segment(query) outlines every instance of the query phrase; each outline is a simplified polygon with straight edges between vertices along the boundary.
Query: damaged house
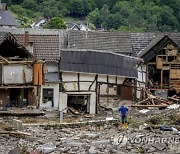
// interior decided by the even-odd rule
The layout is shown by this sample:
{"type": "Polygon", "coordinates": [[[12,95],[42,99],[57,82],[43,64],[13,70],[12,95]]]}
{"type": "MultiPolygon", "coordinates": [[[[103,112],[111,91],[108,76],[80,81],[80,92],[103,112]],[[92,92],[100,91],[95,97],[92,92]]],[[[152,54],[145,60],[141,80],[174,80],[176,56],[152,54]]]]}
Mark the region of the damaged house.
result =
{"type": "Polygon", "coordinates": [[[59,30],[35,29],[7,29],[3,28],[5,29],[1,29],[1,31],[10,31],[16,38],[21,45],[25,46],[26,49],[36,58],[45,62],[44,75],[44,83],[41,87],[39,101],[39,107],[42,109],[51,109],[58,110],[59,106],[59,86],[60,82],[58,64],[60,56],[60,49],[64,44],[62,40],[63,40],[63,31],[59,30]]]}
{"type": "MultiPolygon", "coordinates": [[[[77,105],[82,110],[88,113],[95,113],[98,107],[100,98],[107,98],[105,101],[111,100],[111,98],[119,99],[132,100],[142,99],[144,96],[144,89],[150,86],[151,91],[156,91],[157,89],[170,90],[178,92],[179,86],[179,69],[178,65],[180,40],[180,33],[137,33],[106,32],[92,31],[55,30],[39,29],[6,29],[4,28],[0,31],[10,32],[14,35],[20,44],[25,46],[28,51],[35,57],[46,62],[45,77],[44,83],[41,87],[39,102],[40,100],[40,108],[49,108],[61,111],[67,107],[71,106],[77,108],[77,105]],[[122,65],[119,69],[120,71],[124,70],[124,63],[129,64],[128,60],[131,61],[133,59],[138,61],[132,68],[136,65],[137,69],[137,73],[135,77],[127,74],[119,74],[116,72],[100,72],[96,70],[96,67],[102,66],[100,57],[106,56],[106,53],[110,58],[113,54],[114,59],[120,59],[118,62],[109,58],[105,59],[109,63],[116,62],[122,65]],[[90,57],[91,61],[86,65],[86,60],[82,61],[85,56],[90,57]],[[81,53],[80,64],[73,60],[79,57],[78,53],[81,53]],[[77,71],[74,66],[81,66],[77,71]],[[80,102],[79,105],[73,104],[73,102],[80,102]],[[91,57],[89,53],[93,53],[95,57],[91,57]],[[65,53],[69,54],[68,61],[65,53]],[[169,54],[167,50],[173,51],[173,55],[170,51],[169,54]],[[178,50],[176,55],[174,50],[178,50]],[[65,58],[68,62],[63,62],[65,58]],[[139,58],[143,59],[144,61],[140,60],[139,58]],[[71,63],[72,60],[75,63],[71,63]]],[[[105,70],[109,68],[109,64],[103,63],[103,69],[105,70]]],[[[113,65],[110,67],[118,67],[113,65]]]]}
{"type": "Polygon", "coordinates": [[[140,57],[144,59],[144,64],[146,67],[146,85],[152,92],[159,91],[160,89],[167,92],[166,96],[167,94],[171,95],[178,94],[180,93],[180,49],[178,45],[169,37],[166,35],[160,35],[154,39],[149,45],[147,45],[145,49],[138,53],[138,57],[140,57]]]}
{"type": "Polygon", "coordinates": [[[132,100],[135,95],[135,89],[133,88],[136,83],[136,79],[138,74],[137,71],[136,64],[140,62],[141,59],[123,55],[103,51],[87,50],[75,50],[65,49],[61,51],[60,65],[61,81],[61,85],[60,102],[59,107],[61,111],[68,107],[72,107],[83,112],[94,114],[96,113],[99,106],[100,106],[99,101],[99,97],[103,94],[114,96],[118,95],[124,99],[130,99],[132,100]]]}
{"type": "Polygon", "coordinates": [[[38,61],[31,53],[29,53],[27,49],[18,43],[14,36],[10,33],[2,32],[0,32],[0,107],[3,108],[11,106],[12,107],[22,107],[30,105],[38,106],[40,95],[40,88],[44,81],[43,80],[43,63],[42,61],[38,61]]]}

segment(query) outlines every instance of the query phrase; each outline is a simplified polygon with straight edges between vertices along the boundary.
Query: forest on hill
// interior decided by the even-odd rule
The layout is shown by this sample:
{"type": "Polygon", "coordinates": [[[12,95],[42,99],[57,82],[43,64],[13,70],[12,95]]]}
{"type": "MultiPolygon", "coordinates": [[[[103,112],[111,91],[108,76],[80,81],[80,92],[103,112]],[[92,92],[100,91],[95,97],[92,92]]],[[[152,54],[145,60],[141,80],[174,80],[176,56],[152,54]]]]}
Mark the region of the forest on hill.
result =
{"type": "Polygon", "coordinates": [[[23,21],[24,24],[20,26],[28,27],[32,21],[40,17],[44,17],[50,19],[53,17],[59,17],[65,20],[67,19],[80,20],[90,25],[90,28],[97,29],[102,29],[112,31],[119,31],[142,32],[150,32],[154,31],[167,32],[169,31],[174,32],[180,32],[180,0],[5,0],[1,2],[6,2],[8,6],[8,9],[12,11],[16,16],[19,21],[23,21]]]}

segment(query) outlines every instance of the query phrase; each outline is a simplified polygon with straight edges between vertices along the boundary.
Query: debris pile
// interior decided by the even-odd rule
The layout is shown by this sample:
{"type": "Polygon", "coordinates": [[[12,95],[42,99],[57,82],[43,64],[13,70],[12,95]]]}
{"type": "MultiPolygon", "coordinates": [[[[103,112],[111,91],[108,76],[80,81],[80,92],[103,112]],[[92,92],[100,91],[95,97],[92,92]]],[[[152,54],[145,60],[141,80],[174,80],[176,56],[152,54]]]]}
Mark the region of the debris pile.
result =
{"type": "Polygon", "coordinates": [[[144,99],[138,102],[135,105],[131,105],[131,107],[139,107],[144,108],[153,107],[162,108],[166,108],[171,105],[175,103],[180,103],[180,99],[179,96],[175,95],[171,97],[163,98],[165,97],[160,97],[156,95],[146,91],[146,96],[148,96],[144,99]]]}
{"type": "MultiPolygon", "coordinates": [[[[165,153],[169,154],[174,153],[178,153],[180,149],[179,145],[180,141],[180,112],[179,108],[175,108],[164,110],[160,110],[156,107],[151,110],[144,109],[139,111],[137,108],[129,108],[128,118],[129,128],[127,129],[121,129],[121,121],[115,121],[118,123],[108,123],[109,120],[114,120],[120,117],[117,109],[112,112],[107,111],[108,114],[99,116],[100,115],[79,115],[79,122],[72,120],[71,122],[73,127],[70,127],[69,123],[64,122],[60,128],[58,124],[51,125],[51,124],[47,122],[52,121],[52,117],[48,114],[52,113],[47,111],[48,115],[45,120],[46,124],[45,125],[36,125],[32,119],[32,123],[24,123],[24,119],[30,122],[31,120],[26,117],[22,118],[14,117],[4,117],[0,119],[0,123],[5,124],[0,126],[0,153],[6,154],[23,153],[36,154],[47,153],[51,154],[68,153],[80,153],[85,154],[87,153],[92,154],[117,153],[121,152],[122,154],[133,153],[165,153]],[[87,124],[79,125],[85,121],[80,121],[83,120],[89,120],[87,124]],[[96,122],[99,120],[104,119],[104,122],[96,122]],[[8,122],[14,125],[12,126],[8,125],[8,122]],[[89,122],[94,120],[94,123],[89,122]]],[[[35,118],[39,124],[39,119],[43,120],[42,116],[35,118]]],[[[72,113],[71,116],[78,117],[78,115],[72,113]]],[[[176,104],[171,104],[170,106],[176,104]]]]}

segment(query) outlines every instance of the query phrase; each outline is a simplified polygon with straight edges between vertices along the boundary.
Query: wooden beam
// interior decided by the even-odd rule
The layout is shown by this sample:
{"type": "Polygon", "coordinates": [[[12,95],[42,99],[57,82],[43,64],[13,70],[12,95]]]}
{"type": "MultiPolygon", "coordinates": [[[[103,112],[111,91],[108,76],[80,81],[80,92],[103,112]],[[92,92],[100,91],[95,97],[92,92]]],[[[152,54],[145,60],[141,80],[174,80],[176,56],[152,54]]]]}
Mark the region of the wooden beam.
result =
{"type": "Polygon", "coordinates": [[[161,70],[161,80],[160,87],[163,88],[163,70],[161,70]]]}
{"type": "Polygon", "coordinates": [[[159,107],[157,108],[164,107],[168,107],[170,105],[131,105],[131,107],[159,107]]]}
{"type": "Polygon", "coordinates": [[[14,131],[1,131],[0,134],[4,134],[13,135],[24,135],[31,136],[31,134],[26,132],[16,131],[18,132],[14,131]]]}
{"type": "Polygon", "coordinates": [[[78,76],[77,75],[78,79],[78,84],[77,82],[78,86],[78,91],[80,91],[80,73],[77,74],[78,76]]]}

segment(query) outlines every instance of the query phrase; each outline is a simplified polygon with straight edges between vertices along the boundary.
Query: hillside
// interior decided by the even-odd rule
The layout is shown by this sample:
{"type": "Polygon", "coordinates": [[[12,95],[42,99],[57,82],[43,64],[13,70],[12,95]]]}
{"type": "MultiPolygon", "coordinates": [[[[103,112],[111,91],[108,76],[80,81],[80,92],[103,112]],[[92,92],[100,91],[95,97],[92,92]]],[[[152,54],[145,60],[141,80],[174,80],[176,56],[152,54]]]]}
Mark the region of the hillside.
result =
{"type": "Polygon", "coordinates": [[[16,15],[17,19],[21,22],[21,27],[29,27],[33,21],[40,17],[44,17],[49,19],[53,17],[60,17],[64,19],[71,18],[75,20],[83,20],[83,22],[89,23],[92,28],[103,29],[113,31],[121,31],[144,32],[158,31],[162,32],[167,31],[180,32],[180,0],[133,0],[129,1],[117,0],[71,0],[5,0],[1,2],[6,2],[8,5],[8,9],[12,11],[16,15]]]}

